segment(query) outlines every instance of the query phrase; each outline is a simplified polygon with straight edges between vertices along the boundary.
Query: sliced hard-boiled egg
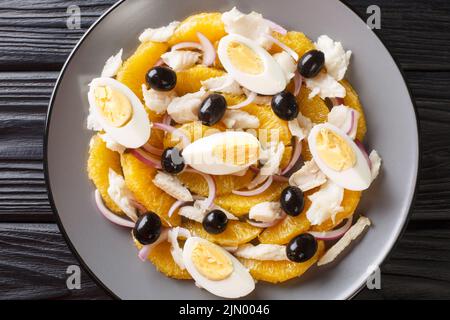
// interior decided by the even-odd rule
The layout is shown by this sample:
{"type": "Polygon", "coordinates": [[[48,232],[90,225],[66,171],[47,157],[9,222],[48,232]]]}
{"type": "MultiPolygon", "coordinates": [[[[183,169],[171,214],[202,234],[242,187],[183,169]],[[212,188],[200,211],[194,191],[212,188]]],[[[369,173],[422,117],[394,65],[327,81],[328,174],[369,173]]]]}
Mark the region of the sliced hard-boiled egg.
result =
{"type": "Polygon", "coordinates": [[[263,48],[254,41],[236,34],[229,34],[221,39],[218,46],[218,55],[221,62],[226,71],[242,86],[252,91],[262,95],[273,95],[284,90],[287,84],[286,76],[282,68],[272,56],[263,48]]]}
{"type": "Polygon", "coordinates": [[[116,80],[111,78],[102,77],[94,79],[90,84],[90,89],[88,93],[88,98],[91,112],[98,122],[108,135],[118,143],[128,148],[137,148],[145,144],[149,140],[151,129],[151,124],[143,105],[140,100],[128,87],[116,80]]]}
{"type": "Polygon", "coordinates": [[[219,246],[199,237],[191,237],[186,240],[183,250],[183,260],[185,268],[196,282],[197,285],[218,296],[226,298],[237,298],[245,296],[252,292],[255,287],[255,283],[248,270],[233,256],[228,252],[219,246]]]}
{"type": "Polygon", "coordinates": [[[310,150],[317,165],[326,176],[338,185],[346,189],[351,190],[358,191],[367,189],[370,185],[372,180],[371,173],[367,160],[362,152],[355,143],[340,129],[328,123],[320,124],[313,127],[308,137],[308,142],[310,150]]]}
{"type": "Polygon", "coordinates": [[[197,140],[185,148],[182,153],[184,159],[186,164],[199,171],[204,173],[216,175],[226,175],[235,173],[247,168],[258,161],[259,157],[260,145],[259,140],[251,134],[246,132],[229,131],[227,132],[219,132],[197,140]]]}

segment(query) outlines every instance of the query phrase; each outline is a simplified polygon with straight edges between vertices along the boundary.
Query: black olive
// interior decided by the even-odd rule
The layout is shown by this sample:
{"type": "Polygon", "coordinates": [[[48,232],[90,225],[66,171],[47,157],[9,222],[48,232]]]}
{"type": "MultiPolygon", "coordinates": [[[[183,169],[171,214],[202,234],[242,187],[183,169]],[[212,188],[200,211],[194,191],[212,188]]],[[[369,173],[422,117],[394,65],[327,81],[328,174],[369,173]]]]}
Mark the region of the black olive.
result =
{"type": "Polygon", "coordinates": [[[185,165],[184,159],[183,158],[179,149],[175,147],[172,147],[165,149],[161,157],[161,165],[164,170],[169,173],[175,174],[180,172],[184,169],[185,165]]]}
{"type": "Polygon", "coordinates": [[[204,218],[202,223],[203,227],[208,233],[213,234],[219,234],[225,231],[226,227],[228,223],[228,219],[226,215],[223,211],[219,210],[214,210],[210,212],[204,217],[204,218]]]}
{"type": "Polygon", "coordinates": [[[282,191],[280,200],[281,206],[285,213],[291,216],[297,216],[303,211],[304,205],[304,196],[302,191],[299,187],[288,186],[282,191]]]}
{"type": "Polygon", "coordinates": [[[225,113],[227,106],[226,100],[222,95],[218,94],[211,94],[203,101],[200,107],[198,115],[199,119],[204,125],[211,126],[215,124],[221,120],[225,113]]]}
{"type": "Polygon", "coordinates": [[[175,72],[171,69],[167,67],[161,66],[151,68],[146,75],[146,80],[149,86],[153,89],[159,91],[169,91],[173,89],[176,85],[177,81],[177,76],[175,72]]]}
{"type": "Polygon", "coordinates": [[[325,58],[324,53],[318,50],[310,50],[303,55],[299,60],[297,67],[298,70],[301,75],[306,78],[312,78],[316,76],[320,72],[323,67],[325,63],[325,58]]]}
{"type": "Polygon", "coordinates": [[[140,243],[144,245],[150,244],[155,242],[159,238],[161,231],[162,226],[160,217],[156,213],[152,212],[147,212],[139,217],[135,224],[133,230],[133,234],[136,240],[140,243]]]}
{"type": "Polygon", "coordinates": [[[282,119],[287,121],[292,120],[296,118],[299,112],[298,105],[295,96],[291,93],[287,91],[282,91],[272,97],[271,103],[272,109],[277,116],[282,119]]]}
{"type": "Polygon", "coordinates": [[[304,262],[308,260],[314,256],[317,250],[317,242],[314,236],[310,234],[306,233],[305,234],[301,234],[295,237],[290,241],[286,247],[286,252],[288,259],[294,262],[304,262]]]}

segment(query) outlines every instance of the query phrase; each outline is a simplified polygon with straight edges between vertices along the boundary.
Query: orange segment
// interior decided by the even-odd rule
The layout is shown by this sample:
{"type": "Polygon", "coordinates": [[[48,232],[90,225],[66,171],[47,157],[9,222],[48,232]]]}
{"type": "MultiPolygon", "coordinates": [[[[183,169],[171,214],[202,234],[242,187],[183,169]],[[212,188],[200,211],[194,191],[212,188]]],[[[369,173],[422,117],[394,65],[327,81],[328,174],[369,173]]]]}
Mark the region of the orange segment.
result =
{"type": "Polygon", "coordinates": [[[340,83],[345,87],[346,91],[346,96],[344,99],[344,104],[354,109],[359,112],[360,116],[358,123],[358,127],[356,137],[359,141],[363,141],[365,135],[367,130],[366,124],[366,120],[364,115],[364,111],[358,96],[356,92],[347,80],[342,80],[340,83]]]}
{"type": "Polygon", "coordinates": [[[222,76],[224,73],[224,71],[217,69],[200,65],[198,65],[191,68],[177,72],[177,84],[175,90],[180,97],[188,93],[193,93],[199,91],[201,87],[201,82],[210,78],[222,76]]]}
{"type": "Polygon", "coordinates": [[[187,221],[183,223],[183,227],[187,229],[194,235],[203,238],[207,240],[218,244],[222,246],[237,246],[248,242],[254,239],[258,236],[262,229],[254,227],[247,223],[233,220],[230,220],[224,232],[215,235],[207,233],[203,228],[202,224],[192,221],[187,221]]]}
{"type": "Polygon", "coordinates": [[[152,181],[157,172],[157,170],[148,166],[129,153],[124,153],[121,158],[121,161],[125,179],[126,185],[134,195],[137,201],[146,207],[147,210],[152,211],[159,215],[164,225],[168,225],[167,220],[173,226],[179,226],[181,221],[180,216],[174,214],[170,219],[168,216],[168,210],[175,201],[176,200],[154,185],[152,181]]]}
{"type": "Polygon", "coordinates": [[[122,174],[122,171],[120,163],[120,157],[119,153],[112,151],[106,147],[106,143],[97,135],[93,137],[89,153],[87,168],[89,178],[91,179],[103,198],[104,204],[112,211],[116,213],[120,213],[122,212],[118,206],[112,201],[107,192],[109,185],[109,168],[113,169],[117,174],[122,174]]]}
{"type": "Polygon", "coordinates": [[[249,269],[251,274],[255,280],[259,280],[274,283],[283,282],[296,277],[299,277],[305,273],[311,266],[315,264],[324,253],[325,246],[323,241],[318,241],[318,248],[315,255],[307,261],[301,263],[297,263],[289,261],[261,261],[241,258],[239,259],[245,267],[249,269]]]}
{"type": "Polygon", "coordinates": [[[232,194],[216,197],[215,202],[216,204],[224,209],[237,216],[248,214],[250,208],[259,203],[269,201],[274,201],[278,200],[280,196],[282,191],[287,185],[288,183],[274,182],[269,188],[262,193],[258,195],[248,197],[232,194]]]}
{"type": "MultiPolygon", "coordinates": [[[[148,142],[153,146],[159,148],[163,148],[164,132],[165,131],[160,130],[152,129],[150,138],[148,142]]],[[[160,122],[162,122],[164,115],[159,115],[152,111],[147,108],[146,107],[146,111],[148,115],[149,120],[153,123],[160,122]]]]}
{"type": "Polygon", "coordinates": [[[146,42],[140,45],[132,56],[131,56],[124,62],[117,75],[117,80],[121,82],[131,89],[141,100],[143,99],[142,88],[142,84],[146,82],[145,76],[149,69],[153,67],[155,63],[159,60],[160,56],[167,51],[168,47],[166,43],[146,42]]]}
{"type": "Polygon", "coordinates": [[[283,156],[280,163],[280,168],[282,169],[286,167],[289,163],[292,157],[293,152],[293,148],[292,146],[288,146],[284,148],[286,149],[285,150],[283,156]]]}
{"type": "MultiPolygon", "coordinates": [[[[169,277],[177,279],[191,279],[191,277],[187,271],[188,270],[182,270],[175,262],[170,252],[170,243],[166,241],[159,243],[155,248],[153,248],[148,257],[148,260],[151,261],[158,271],[169,277]]],[[[133,238],[134,242],[139,251],[143,246],[133,238]]]]}
{"type": "MultiPolygon", "coordinates": [[[[273,36],[292,49],[301,57],[308,51],[315,49],[313,42],[307,37],[303,33],[295,31],[289,31],[286,35],[282,35],[278,33],[274,32],[273,36]]],[[[275,44],[271,50],[270,50],[272,54],[283,50],[276,45],[275,44]]]]}
{"type": "MultiPolygon", "coordinates": [[[[310,118],[313,123],[323,123],[327,121],[329,110],[324,100],[322,100],[318,95],[311,99],[309,99],[310,90],[303,85],[299,94],[297,98],[297,104],[298,102],[300,112],[306,117],[310,118]]],[[[306,139],[302,141],[302,154],[303,160],[308,161],[312,159],[308,144],[306,139]]]]}
{"type": "Polygon", "coordinates": [[[318,96],[313,97],[315,98],[309,99],[310,89],[304,86],[302,86],[299,94],[297,98],[297,102],[299,107],[300,112],[306,117],[310,118],[313,123],[323,123],[327,121],[329,110],[324,100],[323,100],[318,96]]]}
{"type": "Polygon", "coordinates": [[[331,230],[341,223],[343,220],[348,218],[353,215],[359,203],[361,196],[362,192],[356,191],[344,190],[344,197],[341,206],[345,209],[336,215],[334,223],[331,219],[329,219],[321,224],[317,226],[313,226],[312,229],[314,231],[327,231],[331,230]]]}
{"type": "Polygon", "coordinates": [[[267,105],[261,105],[251,104],[240,109],[243,111],[245,111],[259,118],[260,123],[260,127],[257,131],[258,135],[260,141],[265,142],[271,142],[273,141],[282,142],[286,145],[290,145],[292,136],[289,130],[287,122],[277,117],[272,110],[271,106],[267,105]]]}
{"type": "Polygon", "coordinates": [[[198,42],[197,32],[199,32],[206,36],[213,43],[221,38],[226,35],[220,12],[210,12],[206,13],[200,13],[189,17],[184,20],[178,27],[173,35],[169,40],[169,44],[172,45],[182,42],[198,42]]]}

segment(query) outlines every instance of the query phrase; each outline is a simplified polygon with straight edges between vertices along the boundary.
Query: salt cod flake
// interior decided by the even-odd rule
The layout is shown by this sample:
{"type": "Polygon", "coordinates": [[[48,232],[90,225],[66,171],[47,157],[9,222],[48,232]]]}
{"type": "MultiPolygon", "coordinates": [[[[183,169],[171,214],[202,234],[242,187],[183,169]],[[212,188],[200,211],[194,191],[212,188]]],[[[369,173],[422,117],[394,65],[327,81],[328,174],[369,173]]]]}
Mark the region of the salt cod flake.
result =
{"type": "Polygon", "coordinates": [[[307,137],[313,126],[312,122],[309,118],[304,116],[299,112],[297,118],[292,120],[288,121],[288,127],[292,135],[292,136],[297,137],[300,141],[307,137]]]}
{"type": "Polygon", "coordinates": [[[334,261],[343,250],[364,231],[365,228],[371,225],[370,221],[367,217],[361,216],[358,220],[347,232],[343,237],[324,254],[318,262],[318,266],[325,265],[334,261]]]}
{"type": "Polygon", "coordinates": [[[106,62],[102,71],[101,77],[108,77],[112,78],[112,77],[116,76],[123,63],[122,59],[123,49],[120,49],[120,50],[117,54],[110,57],[106,62]]]}
{"type": "Polygon", "coordinates": [[[304,192],[320,186],[326,183],[327,179],[324,173],[318,167],[314,160],[306,162],[299,170],[292,174],[289,179],[289,183],[291,186],[295,186],[299,188],[304,192]]]}
{"type": "Polygon", "coordinates": [[[314,78],[309,78],[305,79],[306,85],[311,91],[309,95],[309,100],[318,95],[323,99],[328,97],[333,98],[333,97],[344,98],[346,94],[345,88],[337,81],[332,77],[326,73],[322,72],[314,78]]]}
{"type": "Polygon", "coordinates": [[[278,202],[262,202],[250,208],[249,214],[249,218],[256,221],[261,222],[269,223],[274,221],[280,218],[282,213],[280,203],[278,202]]]}
{"type": "Polygon", "coordinates": [[[232,129],[250,129],[255,128],[253,129],[259,128],[260,124],[259,120],[257,117],[250,114],[244,111],[238,110],[227,110],[223,116],[222,121],[227,128],[232,129]]]}
{"type": "Polygon", "coordinates": [[[265,36],[271,34],[271,30],[268,23],[261,14],[254,12],[248,14],[244,14],[234,7],[232,10],[222,13],[222,20],[225,27],[225,31],[229,34],[237,34],[245,37],[257,42],[261,46],[267,49],[271,48],[272,42],[265,36]]]}
{"type": "Polygon", "coordinates": [[[126,186],[124,178],[113,170],[109,168],[109,175],[108,173],[109,182],[109,186],[107,192],[110,197],[117,205],[131,220],[135,221],[137,220],[136,209],[132,204],[134,197],[130,190],[126,186]]]}
{"type": "Polygon", "coordinates": [[[350,51],[345,52],[343,47],[341,43],[334,41],[326,35],[320,36],[315,44],[316,48],[324,53],[325,57],[325,66],[328,72],[332,77],[338,81],[342,80],[344,77],[349,64],[352,52],[350,51]]]}
{"type": "Polygon", "coordinates": [[[199,92],[187,94],[181,97],[177,97],[173,99],[167,108],[167,112],[171,117],[174,121],[181,124],[198,120],[198,113],[202,100],[206,93],[204,90],[200,90],[199,92]]]}
{"type": "Polygon", "coordinates": [[[193,198],[189,190],[184,186],[182,184],[178,178],[172,175],[159,171],[153,180],[153,183],[159,188],[170,195],[178,200],[185,201],[192,201],[193,198]]]}
{"type": "Polygon", "coordinates": [[[333,221],[336,214],[342,211],[343,209],[341,206],[344,194],[344,189],[336,184],[329,180],[324,184],[323,184],[319,190],[313,194],[309,196],[310,201],[311,199],[311,204],[309,208],[306,213],[307,219],[310,221],[311,225],[318,225],[331,218],[333,221]]]}
{"type": "Polygon", "coordinates": [[[272,261],[283,261],[288,260],[286,253],[286,246],[282,245],[270,244],[262,244],[254,245],[250,244],[240,245],[237,250],[232,253],[236,256],[247,259],[251,259],[263,261],[269,260],[272,261]]]}
{"type": "Polygon", "coordinates": [[[173,22],[172,22],[168,25],[163,27],[157,28],[151,28],[145,29],[143,33],[139,36],[139,41],[143,43],[144,42],[152,41],[155,42],[167,42],[172,35],[173,35],[177,27],[179,26],[180,22],[176,21],[175,21],[173,22]]]}
{"type": "Polygon", "coordinates": [[[162,114],[166,112],[167,108],[172,100],[177,96],[174,90],[168,91],[159,91],[152,89],[147,89],[147,86],[144,84],[142,84],[142,89],[145,105],[151,110],[158,114],[162,114]]]}
{"type": "Polygon", "coordinates": [[[349,136],[353,139],[355,139],[357,131],[357,126],[360,115],[358,111],[355,110],[344,105],[339,105],[333,107],[328,115],[328,122],[339,128],[349,136]]]}
{"type": "Polygon", "coordinates": [[[164,62],[176,72],[184,70],[189,68],[195,65],[198,61],[200,57],[200,53],[192,51],[180,51],[176,50],[174,51],[166,52],[160,57],[164,62]]]}
{"type": "Polygon", "coordinates": [[[278,64],[279,64],[283,71],[285,75],[287,81],[290,81],[294,76],[294,74],[297,68],[297,65],[291,55],[286,52],[287,51],[282,51],[282,52],[274,54],[273,57],[278,64]]]}
{"type": "Polygon", "coordinates": [[[372,180],[376,179],[379,173],[382,161],[380,156],[379,155],[376,150],[372,150],[369,156],[369,160],[371,161],[371,172],[372,180]]]}
{"type": "Polygon", "coordinates": [[[118,152],[118,153],[122,154],[126,149],[126,147],[122,145],[113,139],[108,133],[104,133],[99,135],[102,140],[106,143],[106,147],[112,151],[118,152]]]}
{"type": "Polygon", "coordinates": [[[189,238],[191,235],[189,231],[187,229],[179,227],[171,228],[168,232],[168,241],[171,245],[171,254],[176,264],[184,271],[185,267],[183,259],[183,252],[179,245],[178,240],[179,237],[189,238]]]}
{"type": "Polygon", "coordinates": [[[240,86],[230,75],[227,74],[223,76],[210,78],[203,81],[201,81],[202,86],[207,90],[217,92],[226,93],[234,95],[240,95],[244,92],[240,86]]]}

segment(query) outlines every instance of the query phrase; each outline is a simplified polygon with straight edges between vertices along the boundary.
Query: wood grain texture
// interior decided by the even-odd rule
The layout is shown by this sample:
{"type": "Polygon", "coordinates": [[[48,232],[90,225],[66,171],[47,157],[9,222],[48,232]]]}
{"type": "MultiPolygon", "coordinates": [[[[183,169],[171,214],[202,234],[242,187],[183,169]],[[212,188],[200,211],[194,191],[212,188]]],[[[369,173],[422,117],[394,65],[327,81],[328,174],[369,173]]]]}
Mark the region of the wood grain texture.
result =
{"type": "MultiPolygon", "coordinates": [[[[115,0],[2,0],[0,4],[0,299],[37,299],[41,298],[60,299],[107,299],[107,295],[90,280],[87,274],[83,274],[82,291],[67,290],[65,271],[68,265],[77,263],[56,227],[47,196],[42,172],[42,155],[43,131],[48,101],[59,70],[75,44],[86,30],[115,0]],[[74,4],[80,6],[82,14],[82,29],[70,30],[66,27],[67,7],[74,4]]],[[[382,15],[382,28],[379,33],[404,69],[417,105],[420,119],[422,143],[422,166],[419,189],[408,228],[389,258],[382,266],[382,290],[363,290],[356,298],[369,299],[450,298],[450,146],[448,142],[450,131],[450,26],[450,2],[446,0],[422,1],[352,0],[347,2],[355,8],[361,16],[367,17],[366,7],[373,4],[380,6],[382,15]]]]}
{"type": "MultiPolygon", "coordinates": [[[[115,2],[115,0],[78,0],[74,1],[60,0],[22,0],[18,1],[9,0],[0,1],[0,49],[2,53],[0,57],[0,70],[58,70],[61,66],[80,37],[102,12],[115,2]],[[66,13],[68,5],[79,5],[82,15],[80,30],[68,30],[66,24],[67,17],[70,16],[66,13]]],[[[381,8],[382,18],[382,28],[380,32],[388,46],[405,69],[424,70],[436,69],[450,71],[450,23],[448,15],[450,8],[450,2],[446,0],[425,1],[421,0],[402,1],[378,0],[351,0],[346,2],[352,6],[362,17],[367,17],[366,8],[370,5],[376,4],[381,8]]]]}

